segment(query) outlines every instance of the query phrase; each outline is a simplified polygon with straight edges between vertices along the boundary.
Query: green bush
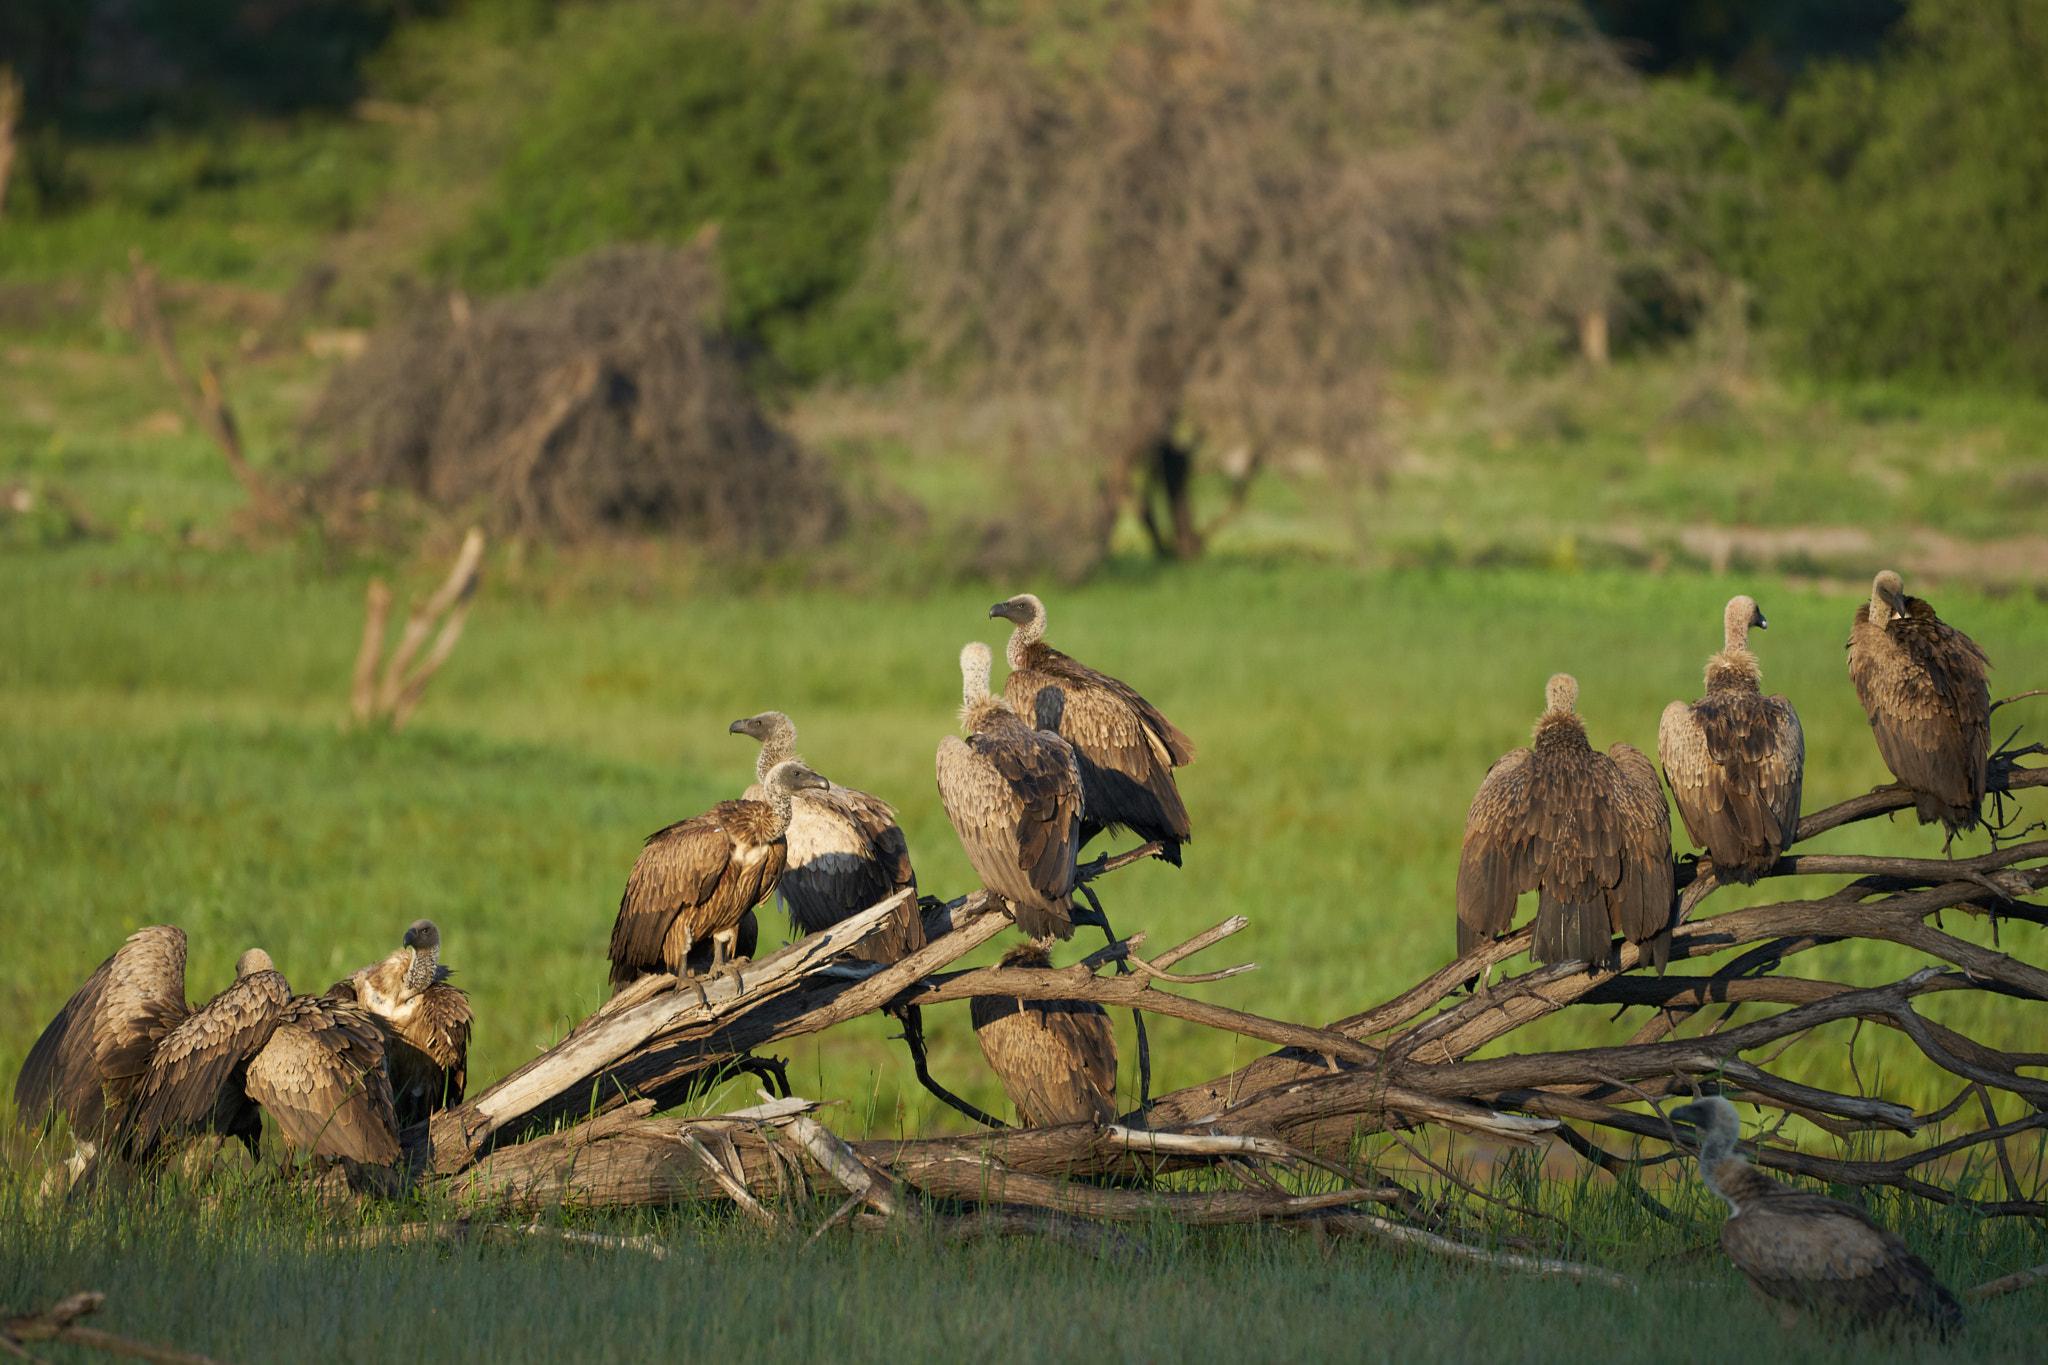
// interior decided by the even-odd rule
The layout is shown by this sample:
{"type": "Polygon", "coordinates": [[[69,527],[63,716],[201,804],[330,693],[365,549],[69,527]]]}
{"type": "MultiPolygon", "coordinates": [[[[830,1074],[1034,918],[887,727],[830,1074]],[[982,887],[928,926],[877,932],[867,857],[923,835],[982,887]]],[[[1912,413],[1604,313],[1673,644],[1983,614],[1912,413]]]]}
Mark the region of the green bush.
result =
{"type": "Polygon", "coordinates": [[[765,348],[795,377],[893,369],[899,356],[886,309],[839,306],[864,261],[864,245],[925,105],[927,83],[875,29],[784,0],[757,5],[630,0],[622,4],[569,10],[546,38],[550,94],[518,118],[508,154],[483,207],[436,254],[433,264],[462,285],[489,290],[533,284],[564,258],[618,241],[682,242],[708,222],[717,222],[733,327],[765,348]]]}
{"type": "Polygon", "coordinates": [[[2048,390],[2048,83],[2048,0],[1917,0],[1898,43],[1876,67],[1841,64],[1820,67],[1789,102],[1775,140],[1773,230],[1765,258],[1763,300],[1794,356],[1818,374],[1837,376],[1915,375],[2048,390]]]}

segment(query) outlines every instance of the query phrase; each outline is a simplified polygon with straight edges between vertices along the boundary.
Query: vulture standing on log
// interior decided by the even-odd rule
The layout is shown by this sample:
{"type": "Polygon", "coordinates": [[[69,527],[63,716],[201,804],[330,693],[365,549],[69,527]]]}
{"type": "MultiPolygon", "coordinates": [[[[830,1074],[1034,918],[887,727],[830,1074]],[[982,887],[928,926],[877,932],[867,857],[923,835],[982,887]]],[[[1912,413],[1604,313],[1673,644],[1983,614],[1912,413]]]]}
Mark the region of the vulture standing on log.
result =
{"type": "Polygon", "coordinates": [[[1919,823],[1942,822],[1949,836],[1977,824],[1986,785],[1990,707],[1987,657],[1967,636],[1941,621],[1927,601],[1904,595],[1899,574],[1889,570],[1876,574],[1869,602],[1856,610],[1847,649],[1851,678],[1886,765],[1902,784],[1915,793],[1919,823]]]}
{"type": "Polygon", "coordinates": [[[353,1005],[294,993],[265,951],[251,948],[238,959],[236,982],[182,1020],[157,1046],[127,1108],[120,1130],[119,1148],[128,1158],[145,1163],[165,1139],[206,1130],[242,1140],[253,1156],[259,1153],[262,1109],[271,1112],[291,1149],[323,1157],[344,1157],[368,1165],[390,1165],[401,1156],[379,1028],[353,1005]]]}
{"type": "Polygon", "coordinates": [[[174,926],[150,926],[137,931],[78,989],[31,1048],[14,1090],[18,1124],[25,1130],[41,1129],[58,1113],[66,1117],[76,1150],[67,1163],[76,1177],[93,1158],[107,1134],[115,1128],[156,1047],[189,1013],[185,992],[186,936],[174,926]]]}
{"type": "Polygon", "coordinates": [[[1040,689],[1053,686],[1063,694],[1064,711],[1059,730],[1075,751],[1086,801],[1079,842],[1083,847],[1100,832],[1128,828],[1144,840],[1164,843],[1163,858],[1179,867],[1182,845],[1191,839],[1190,822],[1172,771],[1193,762],[1197,754],[1190,740],[1128,684],[1087,667],[1042,641],[1048,617],[1039,598],[1025,593],[991,607],[989,616],[1009,619],[1015,626],[1005,654],[1010,670],[1003,697],[1019,716],[1035,716],[1040,689]]]}
{"type": "Polygon", "coordinates": [[[463,1102],[466,1085],[466,1060],[474,1015],[465,992],[447,983],[450,970],[437,964],[440,936],[433,921],[422,919],[409,926],[401,948],[377,963],[361,968],[327,991],[328,998],[358,1005],[381,1026],[387,1072],[401,1130],[445,1108],[463,1102]]]}
{"type": "MultiPolygon", "coordinates": [[[[1115,1121],[1116,1046],[1109,1016],[1099,1004],[1078,1000],[1028,1000],[1006,996],[974,996],[970,1002],[971,1019],[983,1052],[1026,1128],[1085,1122],[1108,1124],[1115,1121]]],[[[1037,943],[1013,947],[999,962],[1000,968],[1049,969],[1050,954],[1037,943]]]]}
{"type": "Polygon", "coordinates": [[[938,744],[935,777],[945,810],[984,886],[1008,902],[1017,926],[1031,938],[1070,938],[1082,804],[1082,782],[1072,747],[1059,734],[1035,729],[1004,701],[989,694],[992,655],[987,646],[976,642],[962,648],[963,703],[960,714],[967,740],[948,735],[938,744]]]}
{"type": "Polygon", "coordinates": [[[1767,628],[1766,620],[1752,598],[1738,595],[1729,601],[1724,612],[1724,649],[1710,658],[1705,669],[1706,695],[1694,704],[1673,701],[1663,713],[1658,740],[1659,755],[1691,841],[1707,850],[1717,882],[1751,885],[1772,868],[1785,848],[1795,841],[1799,822],[1804,753],[1803,734],[1795,709],[1785,696],[1761,694],[1759,665],[1747,645],[1749,628],[1767,628]]]}
{"type": "Polygon", "coordinates": [[[1852,1320],[1868,1327],[1889,1321],[1929,1326],[1944,1335],[1964,1323],[1958,1302],[1902,1240],[1852,1204],[1786,1187],[1735,1154],[1741,1124],[1734,1106],[1722,1097],[1712,1096],[1671,1110],[1671,1117],[1695,1125],[1699,1138],[1699,1168],[1705,1184],[1730,1207],[1720,1235],[1723,1248],[1757,1293],[1782,1305],[1787,1327],[1797,1307],[1852,1320]]]}
{"type": "Polygon", "coordinates": [[[1464,834],[1456,888],[1460,954],[1510,927],[1519,893],[1540,891],[1531,955],[1540,962],[1583,960],[1591,967],[1610,961],[1612,931],[1648,948],[1660,971],[1668,954],[1673,877],[1668,807],[1655,768],[1643,753],[1621,742],[1603,754],[1594,751],[1576,714],[1577,681],[1559,673],[1546,684],[1546,710],[1535,726],[1533,748],[1513,750],[1494,764],[1472,802],[1464,834]]]}
{"type": "Polygon", "coordinates": [[[693,950],[707,940],[713,948],[707,970],[717,972],[736,957],[741,925],[752,909],[773,894],[786,862],[785,834],[791,819],[794,792],[826,789],[827,780],[794,760],[777,764],[765,777],[762,800],[722,801],[706,812],[666,827],[648,838],[631,871],[614,927],[609,952],[613,992],[642,976],[663,972],[691,975],[693,950]]]}
{"type": "MultiPolygon", "coordinates": [[[[830,782],[823,788],[795,793],[786,836],[786,865],[778,887],[794,930],[801,934],[820,932],[904,889],[912,893],[878,932],[850,951],[855,958],[891,964],[926,945],[916,895],[916,881],[904,836],[891,806],[875,796],[830,782]]],[[[745,792],[745,800],[763,801],[766,776],[778,763],[793,759],[796,731],[786,714],[771,711],[731,723],[730,733],[749,735],[762,743],[756,766],[757,782],[745,792]]]]}

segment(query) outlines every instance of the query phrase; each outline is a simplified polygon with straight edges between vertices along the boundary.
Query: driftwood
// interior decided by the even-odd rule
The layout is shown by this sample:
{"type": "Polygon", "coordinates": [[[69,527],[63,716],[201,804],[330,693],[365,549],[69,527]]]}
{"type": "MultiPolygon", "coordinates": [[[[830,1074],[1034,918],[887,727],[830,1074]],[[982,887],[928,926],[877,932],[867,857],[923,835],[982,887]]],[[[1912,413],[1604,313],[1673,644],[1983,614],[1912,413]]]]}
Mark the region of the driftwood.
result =
{"type": "Polygon", "coordinates": [[[38,1361],[43,1359],[24,1349],[26,1342],[56,1342],[169,1365],[222,1365],[216,1359],[77,1324],[77,1319],[97,1312],[104,1305],[107,1295],[93,1290],[69,1295],[44,1312],[14,1316],[0,1320],[0,1349],[15,1358],[38,1361]]]}
{"type": "Polygon", "coordinates": [[[419,704],[429,681],[451,655],[461,637],[478,583],[485,540],[480,528],[470,527],[449,573],[434,594],[412,606],[399,640],[386,661],[383,657],[386,624],[393,597],[382,579],[372,578],[366,592],[365,624],[351,678],[351,721],[361,729],[382,723],[394,732],[402,730],[419,704]],[[414,660],[439,621],[440,627],[425,658],[414,667],[414,660]]]}

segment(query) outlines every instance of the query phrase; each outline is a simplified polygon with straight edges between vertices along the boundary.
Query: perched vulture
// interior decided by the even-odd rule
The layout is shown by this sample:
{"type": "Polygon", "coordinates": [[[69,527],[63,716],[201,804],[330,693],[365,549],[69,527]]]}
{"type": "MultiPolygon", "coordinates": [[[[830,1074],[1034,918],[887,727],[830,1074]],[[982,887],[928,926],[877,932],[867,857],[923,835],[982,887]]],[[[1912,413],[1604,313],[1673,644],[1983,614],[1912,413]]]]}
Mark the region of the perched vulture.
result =
{"type": "Polygon", "coordinates": [[[1181,865],[1181,845],[1191,840],[1190,822],[1172,771],[1193,762],[1197,754],[1191,741],[1128,684],[1080,664],[1042,641],[1048,617],[1039,598],[1025,593],[991,607],[989,616],[1009,619],[1015,626],[1005,654],[1010,670],[1003,697],[1019,716],[1034,717],[1040,689],[1054,686],[1063,694],[1064,714],[1058,730],[1074,749],[1086,800],[1079,841],[1082,847],[1102,831],[1128,828],[1143,840],[1163,842],[1165,860],[1181,865]]]}
{"type": "MultiPolygon", "coordinates": [[[[1005,996],[976,996],[970,1000],[971,1019],[983,1052],[1027,1128],[1080,1122],[1111,1123],[1115,1121],[1116,1047],[1109,1016],[1099,1004],[1078,1000],[1027,1000],[1005,996]]],[[[999,962],[1002,968],[1049,969],[1050,954],[1037,943],[1013,947],[999,962]]]]}
{"type": "MultiPolygon", "coordinates": [[[[881,930],[851,951],[853,956],[880,963],[893,963],[926,945],[915,893],[916,883],[905,840],[891,807],[875,796],[832,783],[794,794],[786,836],[786,864],[778,889],[797,934],[820,932],[906,888],[912,893],[881,930]]],[[[731,723],[730,733],[749,735],[762,743],[756,764],[757,782],[745,792],[746,800],[762,801],[766,776],[779,763],[794,758],[796,731],[786,714],[771,711],[731,723]]]]}
{"type": "Polygon", "coordinates": [[[345,1157],[369,1165],[392,1165],[400,1156],[395,1116],[378,1027],[363,1012],[344,1002],[296,995],[264,951],[252,948],[238,959],[236,982],[182,1020],[158,1044],[128,1106],[120,1130],[118,1147],[131,1159],[147,1162],[164,1139],[206,1130],[242,1140],[254,1156],[259,1151],[262,1109],[272,1113],[292,1150],[324,1157],[345,1157]]]}
{"type": "Polygon", "coordinates": [[[1728,602],[1724,615],[1724,649],[1710,658],[1705,669],[1706,695],[1692,705],[1674,701],[1663,712],[1658,741],[1659,755],[1691,841],[1707,850],[1718,882],[1750,885],[1770,870],[1797,834],[1803,773],[1803,733],[1795,709],[1784,695],[1761,695],[1759,666],[1747,645],[1749,628],[1769,628],[1753,599],[1739,595],[1728,602]]]}
{"type": "Polygon", "coordinates": [[[380,1024],[386,1067],[393,1093],[399,1127],[403,1129],[463,1100],[466,1086],[466,1060],[474,1015],[465,991],[446,983],[451,971],[437,964],[440,936],[433,921],[422,919],[409,926],[401,948],[377,963],[359,969],[327,992],[327,998],[357,1005],[380,1024]]]}
{"type": "Polygon", "coordinates": [[[1735,1154],[1740,1125],[1736,1109],[1726,1098],[1712,1096],[1671,1110],[1672,1117],[1695,1125],[1699,1138],[1699,1166],[1704,1183],[1730,1208],[1720,1236],[1723,1249],[1759,1295],[1782,1304],[1787,1321],[1798,1307],[1871,1327],[1885,1323],[1929,1326],[1944,1336],[1964,1323],[1959,1303],[1903,1241],[1852,1204],[1786,1187],[1735,1154]]]}
{"type": "Polygon", "coordinates": [[[1927,601],[1903,595],[1901,576],[1889,569],[1875,575],[1870,601],[1856,610],[1847,647],[1850,675],[1884,761],[1897,780],[1915,793],[1919,823],[1942,822],[1949,836],[1977,824],[1986,784],[1990,707],[1987,657],[1967,636],[1941,621],[1927,601]]]}
{"type": "Polygon", "coordinates": [[[977,641],[962,648],[963,704],[959,715],[968,739],[947,735],[936,753],[936,780],[945,810],[984,886],[1007,901],[1018,927],[1031,938],[1072,937],[1072,905],[1082,808],[1082,783],[1072,747],[1058,734],[1035,729],[1004,701],[989,694],[991,651],[977,641]]]}
{"type": "Polygon", "coordinates": [[[1557,673],[1547,683],[1545,712],[1535,725],[1533,748],[1513,750],[1493,765],[1472,802],[1464,834],[1456,887],[1460,954],[1510,927],[1519,893],[1540,891],[1531,956],[1545,962],[1580,960],[1594,966],[1610,961],[1612,932],[1647,945],[1660,970],[1668,954],[1668,932],[1674,883],[1668,809],[1654,765],[1635,747],[1618,742],[1603,755],[1592,749],[1574,709],[1578,686],[1571,676],[1557,673]]]}
{"type": "Polygon", "coordinates": [[[750,911],[773,893],[786,865],[785,834],[791,819],[794,792],[827,788],[827,780],[796,761],[783,761],[767,773],[761,800],[721,801],[709,811],[668,826],[648,838],[631,871],[612,934],[609,952],[613,992],[642,976],[663,972],[692,975],[691,952],[703,941],[713,945],[707,970],[717,972],[736,957],[740,927],[750,911]]]}
{"type": "Polygon", "coordinates": [[[60,1011],[30,1050],[14,1090],[18,1124],[28,1131],[46,1126],[58,1114],[65,1116],[74,1139],[73,1175],[83,1169],[115,1126],[158,1044],[189,1013],[184,986],[187,938],[174,926],[149,926],[136,932],[92,974],[60,1011]]]}

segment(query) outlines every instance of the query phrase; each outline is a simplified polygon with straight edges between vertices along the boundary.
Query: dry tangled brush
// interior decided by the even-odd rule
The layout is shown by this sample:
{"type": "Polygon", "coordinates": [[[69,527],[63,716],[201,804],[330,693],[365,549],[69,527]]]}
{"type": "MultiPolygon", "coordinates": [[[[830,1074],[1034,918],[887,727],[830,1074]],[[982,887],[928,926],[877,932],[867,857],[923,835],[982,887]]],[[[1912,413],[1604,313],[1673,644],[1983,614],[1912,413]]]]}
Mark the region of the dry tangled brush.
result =
{"type": "Polygon", "coordinates": [[[469,511],[501,534],[570,540],[641,531],[666,532],[726,553],[780,553],[817,546],[836,534],[846,513],[831,474],[768,418],[748,386],[736,345],[719,327],[721,287],[708,239],[679,250],[655,246],[613,247],[572,262],[537,291],[470,308],[461,297],[420,308],[376,337],[363,359],[336,374],[308,422],[309,442],[328,456],[315,496],[330,507],[345,507],[380,489],[405,489],[441,509],[469,511]]]}

